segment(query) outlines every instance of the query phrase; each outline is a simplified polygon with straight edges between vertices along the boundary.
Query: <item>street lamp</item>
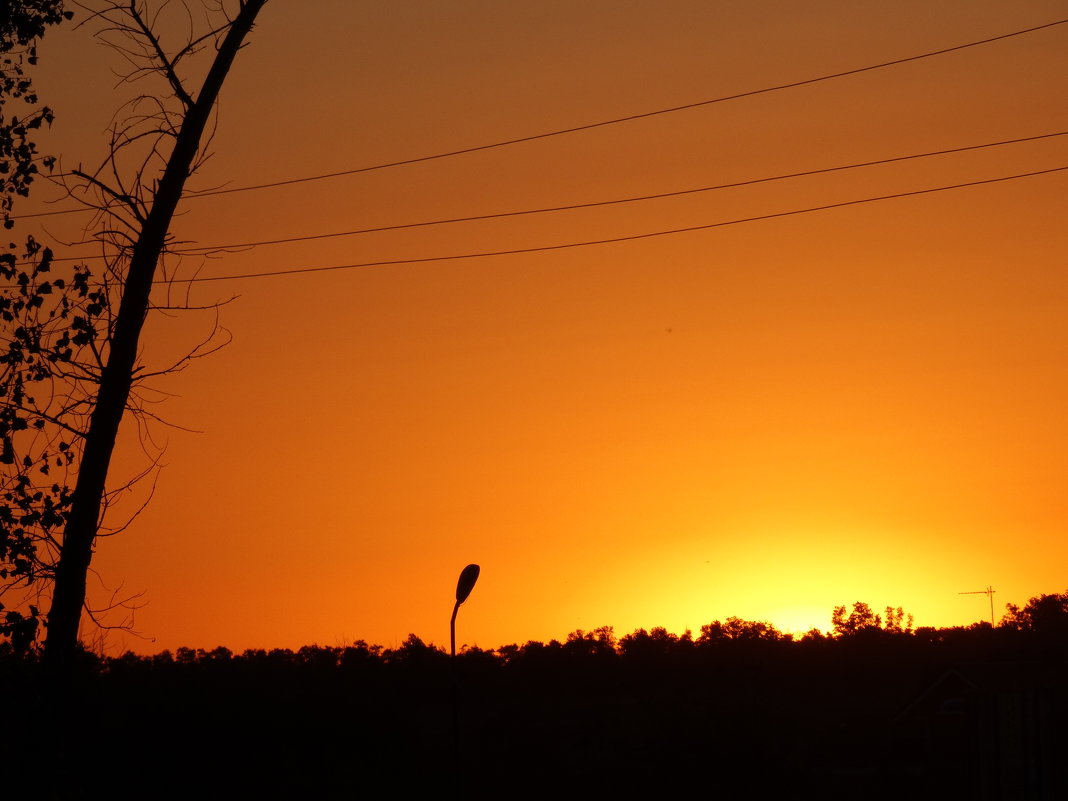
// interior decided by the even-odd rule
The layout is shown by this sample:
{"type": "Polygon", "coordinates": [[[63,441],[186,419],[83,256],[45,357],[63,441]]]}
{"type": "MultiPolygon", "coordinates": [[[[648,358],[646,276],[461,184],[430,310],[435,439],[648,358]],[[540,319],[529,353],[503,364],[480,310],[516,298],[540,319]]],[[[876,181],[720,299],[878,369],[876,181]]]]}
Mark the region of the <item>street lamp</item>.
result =
{"type": "Polygon", "coordinates": [[[456,598],[450,622],[451,655],[450,664],[450,672],[452,676],[452,733],[454,797],[460,799],[459,732],[458,697],[457,678],[455,666],[456,647],[455,628],[456,619],[460,605],[468,598],[479,576],[480,566],[476,564],[469,564],[462,571],[459,577],[456,589],[456,598]]]}
{"type": "Polygon", "coordinates": [[[456,600],[450,622],[451,654],[454,658],[456,653],[455,632],[455,623],[460,605],[468,598],[480,574],[480,566],[476,564],[469,564],[462,571],[459,577],[456,590],[456,600]]]}

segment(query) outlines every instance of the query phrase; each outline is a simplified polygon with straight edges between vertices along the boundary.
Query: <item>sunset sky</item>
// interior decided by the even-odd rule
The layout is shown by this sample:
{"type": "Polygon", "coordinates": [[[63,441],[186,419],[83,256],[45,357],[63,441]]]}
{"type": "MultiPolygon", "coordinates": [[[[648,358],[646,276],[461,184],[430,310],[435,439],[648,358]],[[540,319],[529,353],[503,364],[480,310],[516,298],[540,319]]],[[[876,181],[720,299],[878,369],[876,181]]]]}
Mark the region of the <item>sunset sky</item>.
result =
{"type": "MultiPolygon", "coordinates": [[[[236,297],[218,312],[233,343],[156,386],[176,394],[154,409],[167,421],[199,433],[156,427],[151,436],[167,446],[153,500],[129,530],[98,545],[94,597],[144,593],[134,628],[147,639],[109,632],[107,647],[149,652],[181,646],[247,648],[372,642],[395,647],[410,633],[446,647],[456,577],[467,562],[481,564],[481,579],[460,614],[458,641],[488,648],[608,625],[619,634],[659,625],[679,633],[734,614],[796,632],[828,627],[834,605],[904,606],[919,625],[960,625],[990,618],[987,597],[958,594],[994,586],[996,607],[1068,588],[1068,172],[620,242],[517,254],[420,262],[403,260],[529,249],[690,228],[1068,166],[1068,135],[1034,141],[655,200],[269,245],[175,263],[178,276],[207,278],[383,262],[387,265],[188,284],[196,306],[236,297]]],[[[212,159],[189,183],[193,191],[284,181],[446,153],[788,84],[935,51],[1068,18],[1066,2],[671,1],[355,2],[270,0],[224,87],[212,159]]],[[[356,174],[185,201],[172,233],[207,247],[645,196],[1068,131],[1068,23],[996,42],[854,75],[498,148],[356,174]]],[[[63,169],[95,165],[105,152],[107,125],[123,101],[150,84],[116,85],[114,55],[71,24],[45,36],[35,83],[57,117],[40,150],[61,154],[63,169]]],[[[144,344],[149,363],[189,349],[212,330],[211,312],[151,316],[144,344]]],[[[20,229],[51,242],[82,239],[85,215],[28,219],[20,229]]],[[[115,486],[147,464],[130,425],[113,472],[115,486]]],[[[41,181],[16,214],[64,207],[56,189],[41,181]]],[[[57,255],[93,255],[94,247],[56,248],[57,255]]]]}

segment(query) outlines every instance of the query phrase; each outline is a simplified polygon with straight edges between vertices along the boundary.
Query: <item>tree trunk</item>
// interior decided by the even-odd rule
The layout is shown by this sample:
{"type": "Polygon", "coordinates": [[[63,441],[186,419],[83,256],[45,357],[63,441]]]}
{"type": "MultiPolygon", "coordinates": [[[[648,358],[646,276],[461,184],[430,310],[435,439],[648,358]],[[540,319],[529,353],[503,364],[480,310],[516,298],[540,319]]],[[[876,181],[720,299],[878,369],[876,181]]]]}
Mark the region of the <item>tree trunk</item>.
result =
{"type": "Polygon", "coordinates": [[[148,312],[149,300],[156,269],[174,213],[190,172],[212,109],[237,52],[266,0],[246,0],[229,28],[196,100],[188,107],[165,170],[154,195],[151,208],[134,246],[116,320],[108,359],[101,378],[64,533],[60,557],[56,570],[52,602],[48,617],[44,657],[51,662],[67,661],[77,648],[79,624],[86,594],[86,581],[102,511],[106,480],[119,428],[130,394],[141,331],[148,312]]]}

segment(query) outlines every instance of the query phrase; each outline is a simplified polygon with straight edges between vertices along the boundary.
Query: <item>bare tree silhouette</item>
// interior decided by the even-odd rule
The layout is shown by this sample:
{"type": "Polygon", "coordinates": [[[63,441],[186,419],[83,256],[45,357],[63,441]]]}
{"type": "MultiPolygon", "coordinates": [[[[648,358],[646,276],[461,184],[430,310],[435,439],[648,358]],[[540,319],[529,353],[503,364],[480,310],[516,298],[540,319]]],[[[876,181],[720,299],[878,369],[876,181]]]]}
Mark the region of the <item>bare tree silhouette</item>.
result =
{"type": "Polygon", "coordinates": [[[10,264],[16,286],[6,290],[12,312],[5,321],[17,346],[8,362],[6,408],[13,410],[16,430],[4,441],[4,460],[18,467],[6,488],[7,511],[21,530],[18,583],[40,596],[51,594],[45,655],[49,661],[66,661],[76,649],[96,539],[123,530],[130,518],[117,524],[107,518],[110,505],[135,481],[155,473],[159,452],[147,435],[146,424],[160,420],[150,409],[150,379],[182,368],[226,343],[226,334],[217,324],[206,338],[175,362],[156,366],[143,363],[139,346],[149,312],[189,307],[184,297],[172,297],[173,264],[165,260],[173,241],[169,229],[187,181],[207,156],[216,102],[224,81],[265,0],[237,0],[221,3],[162,3],[146,0],[78,4],[89,16],[83,23],[98,26],[97,35],[130,65],[122,80],[147,87],[123,108],[111,130],[107,156],[95,170],[73,169],[62,176],[69,194],[95,212],[87,233],[100,242],[103,269],[75,266],[68,277],[53,278],[51,251],[28,247],[23,264],[10,264]],[[117,487],[108,480],[120,424],[128,413],[135,418],[150,457],[147,469],[117,487]],[[185,11],[181,44],[172,45],[173,17],[165,32],[163,12],[185,11]],[[165,284],[162,301],[153,287],[165,284]]]}

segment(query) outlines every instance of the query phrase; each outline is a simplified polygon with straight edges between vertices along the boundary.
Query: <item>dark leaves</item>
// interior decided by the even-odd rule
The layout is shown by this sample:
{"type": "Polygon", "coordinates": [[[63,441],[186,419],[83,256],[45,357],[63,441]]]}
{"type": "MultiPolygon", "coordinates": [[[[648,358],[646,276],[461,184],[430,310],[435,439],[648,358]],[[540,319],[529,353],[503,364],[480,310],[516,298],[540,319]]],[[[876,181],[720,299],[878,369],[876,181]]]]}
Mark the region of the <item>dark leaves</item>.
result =
{"type": "MultiPolygon", "coordinates": [[[[29,584],[49,575],[49,551],[38,552],[65,527],[72,491],[66,481],[76,472],[80,455],[77,436],[51,421],[59,417],[77,426],[79,417],[67,410],[72,385],[70,375],[85,375],[100,363],[92,346],[102,337],[106,338],[106,325],[102,318],[108,307],[107,294],[93,287],[88,267],[76,266],[57,270],[51,251],[30,239],[23,250],[31,264],[20,264],[11,253],[0,258],[0,270],[6,285],[0,285],[0,462],[5,467],[0,472],[0,580],[29,584]]],[[[27,638],[30,624],[13,619],[10,626],[0,617],[0,636],[22,631],[27,638]]]]}

